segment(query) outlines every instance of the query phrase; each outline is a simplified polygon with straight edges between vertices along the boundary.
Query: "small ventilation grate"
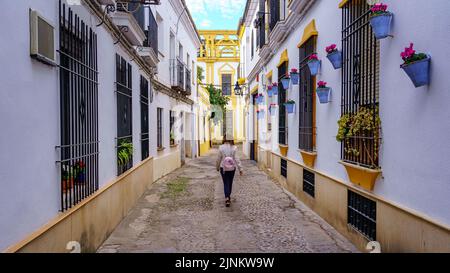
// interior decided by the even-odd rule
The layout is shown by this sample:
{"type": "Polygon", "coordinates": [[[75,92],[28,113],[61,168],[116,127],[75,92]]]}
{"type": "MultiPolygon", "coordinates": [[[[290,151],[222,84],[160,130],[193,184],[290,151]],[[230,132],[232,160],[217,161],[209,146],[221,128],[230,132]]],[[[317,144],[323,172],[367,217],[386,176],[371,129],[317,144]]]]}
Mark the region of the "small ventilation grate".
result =
{"type": "Polygon", "coordinates": [[[372,241],[376,241],[376,202],[362,196],[352,191],[348,191],[348,224],[362,234],[368,239],[372,241]]]}
{"type": "Polygon", "coordinates": [[[315,174],[309,171],[305,170],[303,172],[303,191],[308,194],[314,198],[315,196],[315,174]]]}
{"type": "Polygon", "coordinates": [[[286,178],[287,178],[287,161],[283,159],[281,159],[281,175],[286,178]]]}

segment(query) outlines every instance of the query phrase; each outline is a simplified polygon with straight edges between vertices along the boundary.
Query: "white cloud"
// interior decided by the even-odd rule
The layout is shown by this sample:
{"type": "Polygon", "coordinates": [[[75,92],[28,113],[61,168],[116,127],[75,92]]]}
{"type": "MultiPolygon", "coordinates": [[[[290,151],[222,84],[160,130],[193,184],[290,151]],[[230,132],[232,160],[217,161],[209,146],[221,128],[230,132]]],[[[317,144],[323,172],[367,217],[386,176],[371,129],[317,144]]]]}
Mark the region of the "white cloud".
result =
{"type": "Polygon", "coordinates": [[[205,18],[202,22],[201,20],[200,27],[205,28],[210,27],[212,22],[210,20],[206,19],[205,18]]]}
{"type": "Polygon", "coordinates": [[[204,28],[212,27],[220,29],[228,27],[222,27],[219,25],[225,21],[231,22],[237,22],[235,23],[237,26],[239,18],[243,15],[242,13],[246,3],[246,0],[185,0],[188,7],[199,27],[204,28]]]}

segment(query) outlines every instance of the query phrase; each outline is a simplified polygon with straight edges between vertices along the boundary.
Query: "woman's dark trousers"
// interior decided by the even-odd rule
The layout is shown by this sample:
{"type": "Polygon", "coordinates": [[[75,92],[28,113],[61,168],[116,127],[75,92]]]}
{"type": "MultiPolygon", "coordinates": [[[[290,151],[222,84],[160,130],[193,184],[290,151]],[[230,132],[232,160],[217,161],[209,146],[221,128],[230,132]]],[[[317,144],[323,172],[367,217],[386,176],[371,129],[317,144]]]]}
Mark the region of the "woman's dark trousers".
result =
{"type": "Polygon", "coordinates": [[[225,172],[224,173],[223,168],[221,168],[220,171],[224,185],[224,188],[225,198],[229,198],[231,197],[233,181],[235,175],[235,171],[231,171],[225,172]]]}

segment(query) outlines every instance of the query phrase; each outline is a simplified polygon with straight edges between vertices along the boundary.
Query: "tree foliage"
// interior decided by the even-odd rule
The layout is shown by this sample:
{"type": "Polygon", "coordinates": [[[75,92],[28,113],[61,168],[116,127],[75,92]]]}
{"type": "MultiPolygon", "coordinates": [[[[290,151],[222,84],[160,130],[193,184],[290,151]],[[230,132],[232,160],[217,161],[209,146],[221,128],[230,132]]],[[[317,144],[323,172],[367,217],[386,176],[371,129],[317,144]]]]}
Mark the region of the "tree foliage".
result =
{"type": "Polygon", "coordinates": [[[199,67],[201,66],[197,67],[197,77],[198,81],[203,82],[205,78],[204,75],[204,71],[203,67],[199,67]]]}

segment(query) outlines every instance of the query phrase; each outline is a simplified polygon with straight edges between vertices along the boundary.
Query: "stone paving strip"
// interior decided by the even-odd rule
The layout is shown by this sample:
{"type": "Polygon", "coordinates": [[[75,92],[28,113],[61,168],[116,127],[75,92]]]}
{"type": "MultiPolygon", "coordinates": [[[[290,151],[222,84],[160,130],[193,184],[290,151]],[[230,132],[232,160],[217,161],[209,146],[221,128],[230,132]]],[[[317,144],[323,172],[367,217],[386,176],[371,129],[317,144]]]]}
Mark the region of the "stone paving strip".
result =
{"type": "Polygon", "coordinates": [[[255,163],[249,160],[241,160],[244,167],[244,177],[236,176],[233,188],[232,205],[229,209],[224,205],[223,186],[220,175],[215,169],[216,151],[213,151],[207,156],[188,161],[186,165],[156,182],[143,196],[127,216],[98,250],[101,253],[223,253],[264,253],[268,252],[281,253],[335,253],[358,252],[356,248],[333,228],[264,173],[258,169],[255,163]]]}

